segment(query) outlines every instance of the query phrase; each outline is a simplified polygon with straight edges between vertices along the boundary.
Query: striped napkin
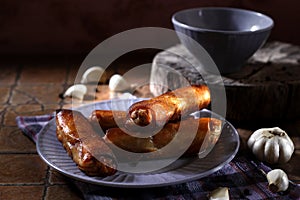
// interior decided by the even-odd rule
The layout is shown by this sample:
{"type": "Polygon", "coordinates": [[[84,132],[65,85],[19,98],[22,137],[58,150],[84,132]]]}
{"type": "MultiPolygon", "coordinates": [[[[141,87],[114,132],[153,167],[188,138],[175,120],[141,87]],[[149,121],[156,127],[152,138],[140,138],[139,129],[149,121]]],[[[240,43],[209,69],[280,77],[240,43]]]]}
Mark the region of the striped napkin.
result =
{"type": "MultiPolygon", "coordinates": [[[[242,155],[237,155],[233,160],[218,171],[208,176],[195,181],[169,186],[142,189],[116,188],[94,185],[74,180],[71,180],[79,189],[82,193],[83,197],[88,200],[117,199],[207,199],[211,191],[219,187],[228,187],[229,191],[230,199],[251,199],[255,200],[264,199],[300,199],[300,186],[291,182],[287,191],[278,193],[272,193],[268,188],[267,181],[261,170],[267,173],[271,168],[258,161],[250,160],[242,155]]],[[[54,114],[48,114],[50,115],[32,116],[18,116],[16,119],[18,126],[24,133],[35,142],[40,131],[54,116],[54,114]]]]}

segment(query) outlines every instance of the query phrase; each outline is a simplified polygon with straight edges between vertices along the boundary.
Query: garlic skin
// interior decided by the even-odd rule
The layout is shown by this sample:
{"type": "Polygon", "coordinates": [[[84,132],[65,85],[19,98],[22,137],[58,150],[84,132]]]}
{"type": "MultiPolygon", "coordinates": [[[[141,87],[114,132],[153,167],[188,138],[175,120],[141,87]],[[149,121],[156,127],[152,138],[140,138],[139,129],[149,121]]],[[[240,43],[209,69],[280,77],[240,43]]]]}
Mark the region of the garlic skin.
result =
{"type": "Polygon", "coordinates": [[[209,200],[229,200],[229,189],[226,187],[220,187],[212,191],[210,195],[209,196],[209,200]]]}
{"type": "Polygon", "coordinates": [[[248,147],[252,150],[252,152],[259,160],[264,161],[271,164],[281,163],[285,163],[289,161],[294,151],[294,145],[292,141],[285,131],[284,131],[278,127],[273,127],[275,128],[264,128],[256,130],[250,137],[247,142],[248,147]]]}
{"type": "Polygon", "coordinates": [[[287,190],[289,186],[289,182],[287,174],[282,170],[280,169],[275,169],[268,172],[266,176],[269,184],[269,188],[272,192],[276,193],[275,192],[285,191],[287,190]]]}
{"type": "Polygon", "coordinates": [[[84,96],[85,95],[87,91],[87,87],[85,85],[81,84],[77,84],[73,85],[66,90],[63,96],[64,97],[73,97],[78,99],[83,100],[84,96]]]}
{"type": "Polygon", "coordinates": [[[121,75],[117,74],[116,74],[112,76],[109,81],[109,88],[111,91],[118,92],[131,91],[132,87],[131,86],[121,75]]]}
{"type": "Polygon", "coordinates": [[[91,83],[106,82],[107,78],[105,71],[102,67],[97,66],[93,66],[95,67],[88,68],[84,73],[82,76],[81,83],[84,84],[91,83]]]}

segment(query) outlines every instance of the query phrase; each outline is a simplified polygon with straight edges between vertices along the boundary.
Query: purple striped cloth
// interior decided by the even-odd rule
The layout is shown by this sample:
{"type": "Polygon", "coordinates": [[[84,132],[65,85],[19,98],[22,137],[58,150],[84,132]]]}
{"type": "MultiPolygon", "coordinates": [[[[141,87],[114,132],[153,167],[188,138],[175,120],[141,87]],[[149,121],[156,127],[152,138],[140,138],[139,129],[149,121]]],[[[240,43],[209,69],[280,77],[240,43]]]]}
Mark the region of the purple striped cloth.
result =
{"type": "MultiPolygon", "coordinates": [[[[230,199],[251,199],[255,200],[264,199],[300,199],[300,186],[291,182],[287,191],[278,193],[272,193],[268,188],[266,178],[260,170],[267,172],[272,169],[260,162],[250,160],[241,155],[238,155],[228,164],[218,171],[208,176],[195,181],[176,185],[153,188],[138,189],[118,188],[114,188],[95,185],[72,180],[82,193],[83,197],[88,200],[109,199],[208,199],[208,196],[211,191],[219,187],[228,187],[229,189],[230,199]]],[[[54,114],[50,115],[34,116],[18,116],[16,120],[19,127],[24,133],[34,141],[36,141],[38,135],[41,130],[54,116],[54,114]]]]}

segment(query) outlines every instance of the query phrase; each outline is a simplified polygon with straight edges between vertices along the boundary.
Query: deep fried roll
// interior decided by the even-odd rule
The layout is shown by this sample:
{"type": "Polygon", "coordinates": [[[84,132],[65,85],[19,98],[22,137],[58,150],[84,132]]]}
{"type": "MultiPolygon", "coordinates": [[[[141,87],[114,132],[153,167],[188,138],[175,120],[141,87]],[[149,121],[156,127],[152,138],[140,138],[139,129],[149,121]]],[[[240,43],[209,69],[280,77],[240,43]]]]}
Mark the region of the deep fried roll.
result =
{"type": "MultiPolygon", "coordinates": [[[[195,119],[191,117],[180,122],[172,123],[168,123],[157,133],[145,138],[141,137],[137,137],[133,136],[130,132],[125,133],[124,129],[116,128],[108,129],[104,138],[104,139],[108,144],[111,143],[126,151],[138,153],[146,153],[158,151],[161,151],[160,156],[163,157],[171,157],[178,154],[178,152],[183,154],[185,156],[195,155],[199,153],[200,149],[205,147],[202,145],[214,145],[217,141],[221,132],[222,126],[222,121],[214,118],[203,118],[195,119]],[[169,149],[163,150],[169,143],[173,146],[169,149]],[[206,141],[205,144],[202,142],[206,141]]],[[[144,134],[142,132],[141,136],[144,134]]]]}
{"type": "Polygon", "coordinates": [[[104,137],[104,139],[107,144],[111,144],[111,143],[122,149],[126,151],[137,153],[144,153],[156,151],[157,149],[153,143],[151,137],[144,137],[146,138],[140,137],[135,137],[130,135],[125,132],[124,133],[124,129],[118,128],[110,128],[112,129],[108,129],[104,137]]]}
{"type": "MultiPolygon", "coordinates": [[[[222,121],[214,118],[201,118],[195,119],[191,117],[187,119],[180,122],[174,123],[169,123],[159,132],[152,137],[152,141],[157,149],[160,149],[173,142],[172,146],[173,145],[177,150],[182,151],[184,150],[183,144],[187,144],[190,143],[189,147],[184,152],[183,156],[191,156],[200,153],[201,149],[204,149],[208,147],[207,145],[214,146],[218,139],[221,133],[222,125],[222,121]]],[[[168,151],[164,153],[172,155],[172,151],[168,151]]]]}
{"type": "Polygon", "coordinates": [[[129,129],[132,122],[137,125],[140,126],[162,127],[169,121],[176,121],[194,112],[206,107],[210,104],[210,92],[207,86],[203,85],[195,85],[187,87],[181,88],[168,92],[161,95],[148,100],[138,102],[131,105],[128,112],[129,118],[126,124],[129,129]]]}
{"type": "Polygon", "coordinates": [[[98,127],[100,125],[104,132],[105,131],[110,128],[119,127],[124,125],[126,121],[127,112],[126,111],[122,111],[104,110],[94,110],[89,117],[89,121],[93,124],[94,127],[98,127]]]}
{"type": "Polygon", "coordinates": [[[59,110],[56,115],[57,138],[61,142],[68,153],[72,158],[79,168],[88,175],[93,176],[106,176],[113,175],[116,171],[116,162],[114,154],[101,137],[93,130],[92,126],[89,122],[80,112],[71,110],[59,110]]]}

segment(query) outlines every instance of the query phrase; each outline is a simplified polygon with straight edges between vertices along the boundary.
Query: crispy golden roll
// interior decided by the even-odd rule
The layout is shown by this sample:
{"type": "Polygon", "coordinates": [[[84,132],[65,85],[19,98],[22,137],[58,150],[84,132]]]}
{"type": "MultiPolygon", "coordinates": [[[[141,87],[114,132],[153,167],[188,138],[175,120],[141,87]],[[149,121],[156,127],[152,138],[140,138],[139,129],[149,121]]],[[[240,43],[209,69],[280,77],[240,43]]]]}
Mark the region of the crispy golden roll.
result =
{"type": "Polygon", "coordinates": [[[150,137],[143,138],[139,137],[134,137],[126,133],[120,128],[110,128],[112,129],[108,129],[104,137],[104,139],[107,144],[111,144],[111,143],[122,149],[130,152],[139,153],[143,153],[152,152],[157,150],[152,142],[152,138],[150,137]]]}
{"type": "MultiPolygon", "coordinates": [[[[181,149],[181,145],[192,141],[190,145],[183,155],[186,156],[190,156],[198,154],[200,150],[200,148],[204,148],[203,144],[204,140],[208,141],[205,145],[214,145],[217,141],[221,132],[222,126],[222,121],[214,118],[203,118],[195,119],[191,117],[180,122],[174,123],[169,123],[159,132],[152,137],[152,141],[157,149],[161,149],[167,145],[172,141],[174,141],[173,145],[180,149],[181,149]],[[195,131],[195,128],[197,128],[196,135],[191,134],[195,131]],[[181,132],[184,134],[177,134],[181,132]]],[[[169,152],[170,154],[173,152],[169,152]]]]}
{"type": "Polygon", "coordinates": [[[116,162],[114,154],[104,141],[94,130],[89,122],[80,112],[71,110],[59,110],[56,115],[57,139],[61,142],[68,153],[72,158],[77,165],[80,170],[91,176],[106,176],[113,175],[116,171],[116,162]]]}
{"type": "MultiPolygon", "coordinates": [[[[220,120],[213,118],[203,118],[195,119],[191,117],[186,119],[181,122],[171,123],[166,124],[160,131],[152,136],[144,138],[139,137],[135,137],[125,132],[120,128],[116,128],[108,129],[104,138],[104,139],[108,144],[111,143],[126,151],[138,153],[147,153],[156,151],[160,151],[160,150],[171,142],[171,141],[175,143],[171,144],[179,151],[184,152],[184,156],[194,155],[198,154],[202,145],[204,140],[207,140],[209,145],[214,145],[217,141],[221,131],[222,122],[220,120]],[[190,146],[186,148],[181,146],[186,142],[190,146]],[[178,134],[180,130],[181,134],[178,134]]],[[[173,156],[172,147],[171,150],[168,150],[159,154],[163,157],[168,157],[173,156]]]]}
{"type": "MultiPolygon", "coordinates": [[[[207,86],[203,85],[195,85],[187,87],[181,88],[168,92],[161,95],[148,100],[141,101],[133,104],[130,107],[128,112],[129,116],[129,120],[125,123],[130,125],[132,121],[139,126],[145,126],[150,125],[153,127],[161,127],[165,125],[168,121],[175,121],[186,116],[195,111],[197,111],[208,106],[211,100],[210,97],[210,92],[207,86]]],[[[126,127],[130,129],[130,126],[126,127]]]]}
{"type": "Polygon", "coordinates": [[[118,127],[120,126],[124,126],[124,125],[126,121],[127,112],[125,111],[121,111],[103,110],[94,110],[90,116],[89,115],[89,120],[93,125],[95,127],[99,126],[105,131],[110,128],[118,127]]]}

